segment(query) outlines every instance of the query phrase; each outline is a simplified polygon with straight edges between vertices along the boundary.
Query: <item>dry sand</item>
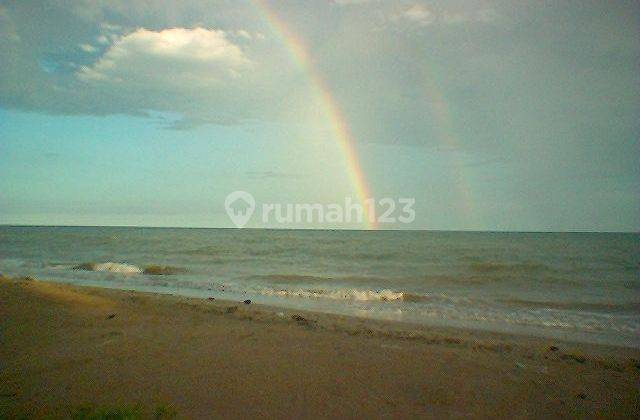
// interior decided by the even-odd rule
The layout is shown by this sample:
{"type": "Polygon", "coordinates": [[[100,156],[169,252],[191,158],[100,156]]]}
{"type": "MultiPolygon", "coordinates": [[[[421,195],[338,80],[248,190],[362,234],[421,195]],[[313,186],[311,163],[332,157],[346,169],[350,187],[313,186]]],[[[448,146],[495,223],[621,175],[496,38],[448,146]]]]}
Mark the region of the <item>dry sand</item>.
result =
{"type": "Polygon", "coordinates": [[[271,418],[418,417],[437,418],[460,417],[540,418],[545,417],[640,417],[640,350],[566,343],[551,340],[381,322],[238,303],[65,285],[31,280],[1,278],[0,283],[0,417],[58,417],[120,410],[149,417],[157,413],[180,418],[227,418],[266,417],[271,418]]]}

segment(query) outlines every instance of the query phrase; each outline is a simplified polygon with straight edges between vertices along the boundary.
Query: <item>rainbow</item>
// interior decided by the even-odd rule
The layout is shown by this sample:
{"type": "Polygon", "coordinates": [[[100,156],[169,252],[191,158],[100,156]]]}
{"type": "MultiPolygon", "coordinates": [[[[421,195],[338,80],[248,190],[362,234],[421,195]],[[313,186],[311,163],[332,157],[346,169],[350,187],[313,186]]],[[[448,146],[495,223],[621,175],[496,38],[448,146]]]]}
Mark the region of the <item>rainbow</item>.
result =
{"type": "Polygon", "coordinates": [[[459,140],[454,129],[450,110],[443,91],[436,82],[434,75],[429,66],[423,66],[421,77],[423,81],[426,95],[430,98],[430,106],[435,121],[436,131],[439,143],[455,153],[452,156],[452,169],[459,208],[466,221],[466,228],[477,228],[479,220],[477,220],[478,215],[473,206],[474,201],[472,188],[469,184],[465,169],[465,165],[458,153],[461,149],[459,140]]]}
{"type": "Polygon", "coordinates": [[[254,5],[264,16],[266,21],[274,33],[282,40],[293,60],[308,77],[313,88],[318,96],[318,100],[329,123],[332,136],[337,143],[344,157],[348,175],[351,185],[358,199],[364,210],[364,221],[368,229],[377,229],[377,223],[374,215],[370,210],[367,200],[372,197],[365,181],[364,176],[354,145],[354,140],[344,116],[326,83],[316,68],[308,49],[301,38],[297,37],[289,28],[286,23],[269,6],[265,0],[253,0],[254,5]]]}

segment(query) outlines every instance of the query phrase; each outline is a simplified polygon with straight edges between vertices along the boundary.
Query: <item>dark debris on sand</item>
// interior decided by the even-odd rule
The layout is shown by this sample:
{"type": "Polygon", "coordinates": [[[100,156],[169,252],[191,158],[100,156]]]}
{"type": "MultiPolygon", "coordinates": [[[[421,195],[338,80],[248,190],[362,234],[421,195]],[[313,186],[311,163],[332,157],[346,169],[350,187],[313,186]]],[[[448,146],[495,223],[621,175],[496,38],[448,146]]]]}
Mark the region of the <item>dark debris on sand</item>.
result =
{"type": "Polygon", "coordinates": [[[317,321],[307,319],[302,316],[298,314],[295,314],[290,317],[294,320],[300,325],[309,326],[311,326],[317,322],[317,321]]]}

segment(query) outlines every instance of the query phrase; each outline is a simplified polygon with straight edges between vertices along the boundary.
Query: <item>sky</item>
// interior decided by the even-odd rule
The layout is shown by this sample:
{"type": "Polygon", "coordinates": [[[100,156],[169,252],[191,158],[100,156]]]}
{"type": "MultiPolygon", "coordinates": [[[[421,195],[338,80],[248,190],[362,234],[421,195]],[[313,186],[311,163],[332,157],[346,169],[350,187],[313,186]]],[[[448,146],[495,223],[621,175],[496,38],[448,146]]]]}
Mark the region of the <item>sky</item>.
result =
{"type": "MultiPolygon", "coordinates": [[[[415,198],[415,221],[377,224],[382,229],[562,231],[640,231],[640,6],[635,1],[363,0],[92,1],[86,0],[0,1],[0,224],[233,227],[224,206],[226,196],[237,189],[251,193],[257,203],[305,203],[325,205],[370,199],[380,199],[415,198]]],[[[282,223],[253,217],[248,227],[376,228],[368,223],[282,223]]]]}

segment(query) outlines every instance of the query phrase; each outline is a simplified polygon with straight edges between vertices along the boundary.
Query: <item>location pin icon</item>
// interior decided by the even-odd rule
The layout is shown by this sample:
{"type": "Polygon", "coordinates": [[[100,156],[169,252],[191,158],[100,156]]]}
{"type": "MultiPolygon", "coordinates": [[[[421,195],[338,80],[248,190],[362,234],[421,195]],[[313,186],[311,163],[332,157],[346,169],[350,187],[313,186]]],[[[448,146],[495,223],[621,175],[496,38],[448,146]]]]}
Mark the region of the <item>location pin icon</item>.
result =
{"type": "Polygon", "coordinates": [[[239,228],[244,227],[250,219],[255,209],[255,202],[254,198],[251,194],[244,191],[235,191],[226,196],[225,202],[225,209],[232,222],[239,228]]]}

